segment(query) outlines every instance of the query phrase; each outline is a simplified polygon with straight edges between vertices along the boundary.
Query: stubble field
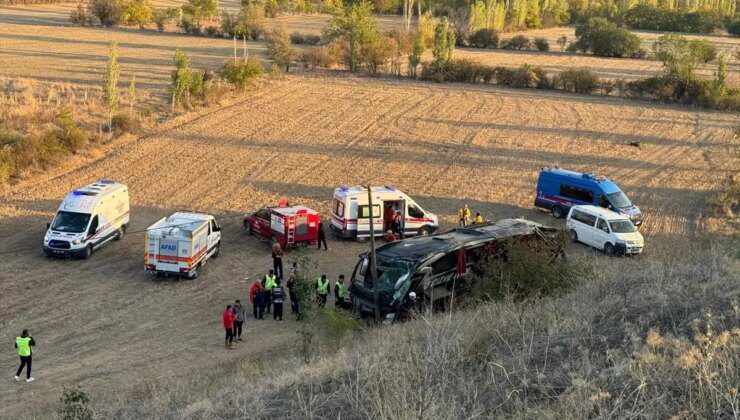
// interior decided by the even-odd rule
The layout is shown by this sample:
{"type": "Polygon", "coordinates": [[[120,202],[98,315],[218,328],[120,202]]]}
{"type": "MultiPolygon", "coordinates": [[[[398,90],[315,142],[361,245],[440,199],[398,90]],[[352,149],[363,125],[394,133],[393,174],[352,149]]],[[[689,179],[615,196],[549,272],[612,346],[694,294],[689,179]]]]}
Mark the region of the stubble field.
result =
{"type": "MultiPolygon", "coordinates": [[[[268,83],[235,104],[193,116],[190,121],[113,148],[82,167],[70,166],[22,181],[0,196],[0,219],[2,291],[0,295],[0,328],[3,337],[12,337],[20,327],[30,328],[39,342],[34,365],[38,381],[31,387],[0,380],[0,403],[9,415],[30,408],[41,414],[52,408],[62,386],[76,384],[98,396],[136,389],[151,380],[163,386],[183,375],[215,370],[222,363],[242,357],[276,357],[297,344],[296,323],[247,322],[247,342],[234,352],[223,351],[219,314],[225,304],[238,298],[246,301],[248,285],[270,266],[268,245],[241,234],[240,214],[284,198],[309,205],[327,215],[334,186],[364,183],[393,184],[415,197],[423,207],[438,214],[446,227],[452,225],[456,209],[465,202],[488,218],[523,216],[550,224],[557,224],[548,214],[531,209],[537,170],[547,164],[606,174],[616,180],[645,214],[646,255],[632,262],[660,256],[673,243],[711,230],[712,218],[706,214],[706,202],[737,167],[733,131],[738,116],[610,99],[454,85],[442,85],[361,78],[292,76],[268,83]],[[123,241],[111,244],[86,261],[56,261],[43,259],[40,249],[45,223],[50,220],[61,198],[71,189],[102,177],[127,183],[132,195],[132,231],[123,241]],[[217,214],[224,226],[224,246],[220,257],[207,265],[200,279],[193,282],[158,280],[143,273],[141,228],[182,207],[217,214]],[[628,146],[630,141],[641,141],[641,149],[628,146]]],[[[368,245],[329,241],[330,252],[309,251],[333,281],[339,273],[351,274],[357,257],[368,245]]],[[[17,360],[10,351],[0,355],[0,371],[10,374],[17,360]]]]}
{"type": "MultiPolygon", "coordinates": [[[[175,50],[179,48],[190,55],[192,68],[218,70],[233,53],[234,45],[230,39],[184,36],[174,25],[162,34],[153,29],[124,28],[74,27],[69,24],[69,14],[77,5],[71,3],[37,6],[0,6],[0,36],[2,44],[0,51],[0,77],[14,78],[22,77],[49,82],[70,83],[82,86],[100,86],[109,41],[118,41],[120,50],[121,83],[124,87],[132,75],[136,73],[139,89],[160,102],[150,101],[147,105],[154,108],[166,101],[175,50]]],[[[549,40],[551,52],[495,50],[461,48],[456,51],[456,57],[474,59],[484,64],[514,67],[525,63],[542,67],[549,72],[555,73],[571,68],[587,68],[603,78],[632,80],[658,74],[661,69],[660,63],[654,60],[616,59],[560,52],[555,42],[560,35],[567,35],[570,41],[575,41],[574,27],[535,30],[524,32],[529,38],[542,37],[549,40]]],[[[267,19],[267,28],[280,26],[291,32],[320,34],[328,25],[329,15],[284,15],[274,19],[267,19]]],[[[740,47],[740,39],[723,36],[700,36],[717,45],[720,51],[729,53],[729,85],[739,84],[740,64],[731,53],[740,47]]],[[[399,16],[378,16],[381,30],[399,28],[402,24],[399,16]]],[[[266,44],[263,42],[247,42],[248,53],[266,59],[266,44]]],[[[644,31],[638,33],[648,51],[658,34],[644,31]]],[[[231,1],[220,4],[223,10],[235,11],[240,3],[231,1]]],[[[698,70],[703,76],[712,77],[716,66],[710,65],[698,70]]],[[[163,0],[155,4],[159,6],[172,6],[183,2],[163,0]]],[[[507,39],[517,33],[502,34],[502,39],[507,39]]],[[[431,60],[431,52],[427,52],[424,60],[431,60]]],[[[243,54],[240,42],[239,54],[243,54]]],[[[204,21],[204,26],[212,25],[204,21]]]]}

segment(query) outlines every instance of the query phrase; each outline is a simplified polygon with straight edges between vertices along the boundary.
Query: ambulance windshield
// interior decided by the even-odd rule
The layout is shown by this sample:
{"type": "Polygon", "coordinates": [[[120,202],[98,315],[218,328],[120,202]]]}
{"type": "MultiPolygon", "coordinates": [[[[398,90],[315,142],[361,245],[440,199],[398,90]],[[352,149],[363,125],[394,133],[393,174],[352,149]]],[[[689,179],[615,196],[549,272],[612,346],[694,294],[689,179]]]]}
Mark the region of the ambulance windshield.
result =
{"type": "Polygon", "coordinates": [[[74,233],[79,233],[84,232],[90,219],[90,214],[77,213],[71,212],[59,211],[55,217],[51,226],[51,230],[74,233]]]}

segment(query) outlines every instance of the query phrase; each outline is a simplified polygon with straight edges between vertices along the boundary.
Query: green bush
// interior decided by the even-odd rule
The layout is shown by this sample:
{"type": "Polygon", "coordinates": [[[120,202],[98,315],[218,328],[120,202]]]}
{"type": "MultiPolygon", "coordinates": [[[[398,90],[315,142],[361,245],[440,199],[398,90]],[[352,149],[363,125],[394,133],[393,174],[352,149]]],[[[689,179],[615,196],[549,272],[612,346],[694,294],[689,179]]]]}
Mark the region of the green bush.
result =
{"type": "Polygon", "coordinates": [[[571,289],[591,274],[591,268],[578,260],[559,258],[555,258],[549,246],[535,242],[526,242],[516,239],[510,239],[503,243],[504,253],[501,257],[493,259],[484,269],[484,273],[473,280],[471,290],[472,296],[485,301],[503,299],[509,297],[519,300],[554,295],[571,289]]]}
{"type": "Polygon", "coordinates": [[[625,25],[631,28],[638,29],[677,32],[702,33],[710,33],[725,26],[724,19],[720,14],[708,11],[686,12],[666,10],[661,8],[648,5],[637,5],[626,12],[624,19],[625,25]]]}
{"type": "Polygon", "coordinates": [[[322,38],[320,35],[300,33],[301,32],[293,32],[290,36],[292,44],[301,45],[314,45],[312,46],[318,45],[322,43],[322,38]]]}
{"type": "Polygon", "coordinates": [[[169,7],[167,8],[157,8],[153,10],[152,15],[152,20],[155,24],[159,32],[163,32],[165,28],[166,23],[178,17],[179,15],[179,8],[169,7]]]}
{"type": "Polygon", "coordinates": [[[351,317],[344,311],[340,309],[331,307],[324,307],[321,311],[321,319],[320,330],[323,334],[325,340],[335,350],[341,347],[346,338],[360,328],[359,322],[351,317]]]}
{"type": "Polygon", "coordinates": [[[221,35],[220,28],[216,26],[215,26],[210,25],[205,28],[205,33],[210,37],[216,37],[221,35]]]}
{"type": "Polygon", "coordinates": [[[88,143],[88,138],[84,131],[76,124],[70,110],[64,107],[56,116],[58,129],[56,135],[58,144],[74,154],[88,143]]]}
{"type": "Polygon", "coordinates": [[[111,128],[114,133],[119,134],[134,132],[138,129],[138,124],[136,120],[127,113],[118,113],[113,116],[111,122],[111,128]]]}
{"type": "Polygon", "coordinates": [[[253,57],[250,57],[246,59],[232,59],[228,60],[220,72],[221,77],[228,82],[238,87],[243,89],[264,73],[264,70],[258,59],[253,57]]]}
{"type": "Polygon", "coordinates": [[[537,50],[542,52],[549,51],[549,42],[544,38],[535,38],[534,43],[535,46],[537,50]]]}
{"type": "Polygon", "coordinates": [[[330,46],[319,46],[306,49],[299,54],[299,59],[304,69],[326,68],[330,68],[334,66],[340,61],[332,51],[330,46]]]}
{"type": "Polygon", "coordinates": [[[530,39],[523,35],[517,35],[508,40],[505,45],[505,49],[522,50],[528,49],[531,47],[531,43],[530,39]]]}
{"type": "Polygon", "coordinates": [[[585,69],[569,69],[559,74],[555,79],[555,84],[557,88],[565,91],[584,94],[589,94],[595,91],[599,86],[599,78],[592,72],[585,69]]]}
{"type": "Polygon", "coordinates": [[[641,43],[639,38],[625,29],[619,28],[613,23],[603,18],[591,18],[584,24],[577,27],[576,32],[577,40],[574,47],[583,52],[591,51],[595,55],[613,57],[634,57],[639,55],[641,43]]]}
{"type": "Polygon", "coordinates": [[[88,395],[79,388],[64,388],[60,401],[59,416],[61,420],[91,420],[93,417],[93,411],[89,408],[90,402],[88,395]]]}
{"type": "Polygon", "coordinates": [[[120,21],[120,13],[117,1],[115,0],[90,0],[88,4],[88,9],[91,15],[97,18],[102,26],[111,27],[117,25],[120,21]]]}
{"type": "Polygon", "coordinates": [[[142,26],[152,22],[153,14],[153,8],[150,0],[130,0],[120,3],[120,22],[126,25],[137,25],[142,26]]]}
{"type": "Polygon", "coordinates": [[[87,8],[82,4],[84,3],[79,3],[77,7],[70,13],[70,21],[73,25],[84,26],[92,25],[93,21],[93,16],[91,16],[87,8]]]}
{"type": "Polygon", "coordinates": [[[499,35],[495,30],[489,29],[483,28],[485,29],[479,29],[469,36],[468,41],[471,46],[477,48],[493,49],[498,47],[499,39],[499,35]]]}
{"type": "Polygon", "coordinates": [[[735,36],[740,36],[740,17],[736,17],[728,21],[726,29],[727,29],[728,33],[729,33],[735,36]]]}
{"type": "Polygon", "coordinates": [[[717,57],[717,50],[716,46],[709,41],[705,39],[695,39],[689,41],[689,47],[693,52],[701,64],[702,63],[707,63],[716,59],[717,57]]]}

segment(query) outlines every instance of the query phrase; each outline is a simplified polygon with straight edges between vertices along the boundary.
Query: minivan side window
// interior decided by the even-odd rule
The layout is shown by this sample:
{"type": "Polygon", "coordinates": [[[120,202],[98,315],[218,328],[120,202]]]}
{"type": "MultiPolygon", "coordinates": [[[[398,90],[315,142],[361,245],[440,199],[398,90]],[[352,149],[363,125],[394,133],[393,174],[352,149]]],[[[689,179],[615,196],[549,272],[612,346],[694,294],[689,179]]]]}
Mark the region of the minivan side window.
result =
{"type": "Polygon", "coordinates": [[[597,224],[597,229],[602,230],[606,230],[604,231],[608,232],[607,222],[603,219],[599,218],[597,224]]]}
{"type": "Polygon", "coordinates": [[[566,184],[561,184],[559,192],[560,196],[566,197],[590,203],[593,203],[594,197],[594,193],[590,190],[566,184]]]}
{"type": "Polygon", "coordinates": [[[415,205],[409,203],[408,208],[408,215],[413,218],[422,218],[424,217],[424,213],[420,208],[415,205]]]}
{"type": "Polygon", "coordinates": [[[578,221],[587,225],[593,227],[596,220],[596,217],[576,209],[574,209],[571,215],[571,219],[578,221]]]}
{"type": "Polygon", "coordinates": [[[95,215],[92,220],[90,226],[89,230],[89,234],[94,234],[97,230],[99,224],[99,220],[98,215],[95,215]]]}
{"type": "MultiPolygon", "coordinates": [[[[362,205],[358,206],[358,218],[362,218],[367,219],[370,217],[370,212],[369,205],[362,205]]],[[[380,205],[373,205],[373,217],[376,218],[380,217],[381,212],[380,211],[380,205]]]]}

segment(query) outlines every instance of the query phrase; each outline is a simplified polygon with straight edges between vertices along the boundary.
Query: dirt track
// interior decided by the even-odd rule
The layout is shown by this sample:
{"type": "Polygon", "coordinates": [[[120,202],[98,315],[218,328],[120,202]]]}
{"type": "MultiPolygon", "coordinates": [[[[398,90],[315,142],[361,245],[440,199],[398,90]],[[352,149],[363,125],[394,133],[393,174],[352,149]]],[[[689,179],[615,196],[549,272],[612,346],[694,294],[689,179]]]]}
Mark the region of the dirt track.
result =
{"type": "MultiPolygon", "coordinates": [[[[576,170],[597,171],[615,179],[645,214],[647,249],[694,234],[705,225],[706,200],[736,166],[732,128],[739,122],[736,115],[659,106],[636,102],[542,92],[389,81],[349,77],[290,77],[269,83],[243,102],[210,112],[182,126],[123,145],[79,169],[23,181],[0,198],[0,252],[31,247],[33,251],[5,254],[0,261],[0,334],[6,342],[21,328],[29,327],[40,342],[34,366],[38,381],[30,387],[0,380],[0,405],[12,412],[29,403],[42,407],[57,400],[62,385],[77,384],[96,393],[116,392],[147,380],[170,378],[251,352],[271,355],[295,343],[295,323],[248,323],[246,350],[227,352],[221,349],[220,310],[233,298],[246,299],[246,275],[253,279],[269,268],[268,246],[241,234],[240,214],[285,197],[327,213],[334,186],[366,183],[398,185],[448,224],[462,201],[489,218],[522,215],[552,224],[550,216],[531,209],[538,168],[555,164],[576,170]],[[47,261],[39,253],[44,227],[67,191],[102,177],[128,183],[132,196],[132,230],[139,230],[176,209],[191,208],[221,215],[225,245],[219,258],[208,265],[198,281],[184,282],[158,280],[143,273],[141,233],[105,247],[88,261],[47,261]],[[641,150],[626,145],[629,141],[642,141],[641,150]]],[[[365,245],[330,241],[330,252],[311,252],[334,280],[339,273],[349,274],[365,245]]],[[[17,359],[9,350],[0,354],[0,370],[9,378],[17,359]]]]}

